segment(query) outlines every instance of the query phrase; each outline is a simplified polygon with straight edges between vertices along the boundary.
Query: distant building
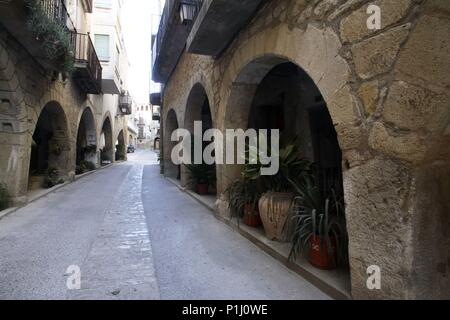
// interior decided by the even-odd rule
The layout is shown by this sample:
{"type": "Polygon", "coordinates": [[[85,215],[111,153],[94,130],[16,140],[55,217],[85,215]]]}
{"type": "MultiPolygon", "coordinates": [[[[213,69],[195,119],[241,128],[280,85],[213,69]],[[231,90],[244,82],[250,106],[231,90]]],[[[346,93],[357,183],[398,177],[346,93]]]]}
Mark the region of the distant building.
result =
{"type": "Polygon", "coordinates": [[[14,1],[0,2],[0,98],[0,183],[7,185],[14,204],[27,203],[29,190],[45,186],[50,171],[54,181],[68,181],[82,171],[86,162],[91,162],[96,166],[126,158],[123,151],[128,139],[127,115],[131,113],[130,97],[127,93],[128,61],[121,30],[121,12],[122,0],[66,0],[39,0],[28,9],[24,1],[14,1]],[[50,26],[56,33],[49,35],[41,32],[42,26],[50,26]]]}

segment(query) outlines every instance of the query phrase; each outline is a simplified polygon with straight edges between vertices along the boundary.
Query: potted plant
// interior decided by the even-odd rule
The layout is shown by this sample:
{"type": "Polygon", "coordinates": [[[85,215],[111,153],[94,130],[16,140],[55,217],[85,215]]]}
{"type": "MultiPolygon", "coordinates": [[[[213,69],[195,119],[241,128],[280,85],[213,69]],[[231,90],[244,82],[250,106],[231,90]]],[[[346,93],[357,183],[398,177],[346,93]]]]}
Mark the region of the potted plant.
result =
{"type": "Polygon", "coordinates": [[[48,168],[44,179],[44,188],[46,188],[48,189],[60,184],[64,183],[64,181],[63,179],[59,177],[59,170],[55,168],[48,168]]]}
{"type": "Polygon", "coordinates": [[[321,193],[317,183],[312,179],[308,179],[302,184],[293,184],[298,194],[295,201],[292,212],[292,219],[294,230],[290,255],[291,260],[296,258],[300,253],[305,252],[311,265],[320,269],[329,270],[336,268],[342,262],[347,260],[347,235],[346,231],[343,200],[339,198],[333,190],[325,198],[321,193]]]}
{"type": "Polygon", "coordinates": [[[185,165],[190,174],[190,180],[194,183],[196,192],[200,195],[204,195],[208,194],[210,185],[213,182],[215,166],[208,165],[203,163],[204,164],[191,164],[185,165]]]}
{"type": "Polygon", "coordinates": [[[280,167],[278,173],[272,176],[260,176],[260,172],[261,166],[258,158],[255,165],[250,165],[246,166],[244,175],[250,179],[257,180],[261,180],[264,187],[267,192],[262,195],[258,205],[261,218],[267,237],[271,240],[275,240],[283,242],[289,242],[291,230],[285,227],[295,196],[291,180],[297,181],[303,179],[304,176],[309,174],[311,170],[311,163],[301,156],[298,137],[288,140],[282,146],[278,154],[280,167]]]}
{"type": "Polygon", "coordinates": [[[232,217],[236,217],[238,220],[242,218],[244,223],[245,224],[251,227],[259,227],[262,223],[259,212],[258,204],[261,194],[255,181],[243,180],[237,180],[228,187],[225,192],[228,202],[228,206],[232,217]]]}
{"type": "Polygon", "coordinates": [[[95,145],[89,145],[85,147],[84,148],[83,150],[84,154],[95,154],[97,151],[97,146],[95,145]]]}

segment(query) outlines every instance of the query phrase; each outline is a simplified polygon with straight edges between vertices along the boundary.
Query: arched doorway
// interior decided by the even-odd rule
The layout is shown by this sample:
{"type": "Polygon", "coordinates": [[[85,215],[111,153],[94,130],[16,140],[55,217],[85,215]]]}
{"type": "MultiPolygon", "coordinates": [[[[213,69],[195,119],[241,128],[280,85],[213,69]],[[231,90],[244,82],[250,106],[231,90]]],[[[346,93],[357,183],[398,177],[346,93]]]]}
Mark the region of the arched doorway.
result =
{"type": "Polygon", "coordinates": [[[117,138],[115,146],[115,160],[118,161],[122,161],[126,160],[126,148],[124,135],[123,130],[121,130],[117,138]]]}
{"type": "MultiPolygon", "coordinates": [[[[208,97],[204,88],[201,84],[197,83],[192,88],[187,100],[186,107],[184,124],[184,128],[188,130],[191,134],[193,139],[195,138],[194,125],[195,122],[201,122],[202,125],[199,134],[203,135],[206,131],[213,128],[213,122],[210,103],[208,97]]],[[[202,165],[200,166],[206,170],[210,171],[209,189],[209,193],[216,194],[216,165],[202,165]]],[[[189,171],[186,167],[182,167],[181,178],[183,185],[189,185],[193,190],[196,186],[192,184],[192,177],[189,171]]],[[[206,147],[208,145],[204,142],[203,151],[206,147]]]]}
{"type": "Polygon", "coordinates": [[[178,142],[171,141],[171,136],[174,131],[179,128],[176,112],[172,109],[168,111],[167,117],[165,122],[164,143],[164,172],[165,176],[171,178],[179,180],[181,179],[181,168],[179,165],[175,165],[172,161],[171,156],[172,150],[178,142]]]}
{"type": "Polygon", "coordinates": [[[113,137],[112,133],[112,129],[111,122],[109,117],[107,117],[104,121],[102,128],[100,139],[99,147],[101,154],[101,166],[106,165],[112,163],[114,159],[113,137]]]}
{"type": "Polygon", "coordinates": [[[293,63],[285,62],[277,65],[265,76],[258,86],[251,106],[248,123],[248,128],[259,129],[279,129],[282,138],[288,139],[295,136],[299,138],[302,154],[317,165],[321,190],[323,194],[327,194],[332,190],[343,196],[342,168],[341,170],[342,155],[337,138],[337,134],[334,128],[332,120],[323,97],[313,81],[306,72],[293,63]]]}
{"type": "MultiPolygon", "coordinates": [[[[256,59],[245,66],[231,83],[230,93],[226,104],[224,124],[224,129],[279,129],[281,134],[281,148],[286,147],[282,144],[295,137],[300,141],[299,147],[302,157],[307,159],[314,163],[316,168],[315,181],[323,202],[333,194],[343,202],[344,191],[343,186],[342,163],[342,153],[340,148],[336,131],[325,100],[319,89],[310,76],[299,66],[283,58],[271,56],[256,59]]],[[[220,167],[219,186],[221,195],[230,183],[241,178],[242,166],[236,165],[225,165],[220,167]]],[[[345,260],[341,265],[343,269],[348,270],[347,253],[348,253],[345,220],[342,224],[343,253],[345,260]]]]}
{"type": "Polygon", "coordinates": [[[160,150],[160,138],[158,137],[154,139],[154,147],[153,145],[154,150],[160,150]]]}
{"type": "Polygon", "coordinates": [[[88,162],[96,166],[98,165],[97,148],[97,137],[96,126],[93,114],[90,108],[86,108],[83,112],[79,123],[77,137],[76,162],[77,168],[85,162],[88,162]]]}
{"type": "Polygon", "coordinates": [[[38,189],[44,187],[51,187],[66,180],[69,170],[69,162],[71,150],[66,116],[61,106],[56,102],[49,102],[41,112],[36,125],[32,139],[30,160],[29,173],[29,190],[38,189]]]}

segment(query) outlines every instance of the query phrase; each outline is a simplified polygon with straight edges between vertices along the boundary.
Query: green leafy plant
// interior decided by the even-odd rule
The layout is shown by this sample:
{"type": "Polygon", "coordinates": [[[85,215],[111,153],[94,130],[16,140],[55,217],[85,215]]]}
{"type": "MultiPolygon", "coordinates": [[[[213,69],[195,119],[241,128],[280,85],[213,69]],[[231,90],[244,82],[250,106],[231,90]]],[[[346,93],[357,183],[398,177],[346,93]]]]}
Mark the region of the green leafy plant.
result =
{"type": "Polygon", "coordinates": [[[204,163],[200,164],[189,164],[185,165],[186,169],[189,171],[190,175],[189,180],[197,184],[211,184],[215,182],[215,166],[213,165],[208,165],[204,163]]]}
{"type": "Polygon", "coordinates": [[[299,139],[298,137],[294,137],[283,142],[282,143],[278,154],[272,156],[278,156],[279,160],[279,170],[275,175],[269,176],[261,176],[261,170],[264,166],[262,165],[257,151],[254,147],[248,146],[247,155],[247,163],[249,163],[251,159],[253,164],[248,164],[245,166],[243,174],[245,179],[254,180],[261,180],[267,190],[275,192],[289,192],[293,191],[293,187],[292,182],[300,182],[304,179],[311,176],[313,169],[313,164],[302,156],[299,139]]]}
{"type": "Polygon", "coordinates": [[[96,169],[96,165],[92,162],[88,161],[81,161],[78,166],[77,164],[76,170],[76,173],[77,175],[92,171],[93,171],[96,169]]]}
{"type": "Polygon", "coordinates": [[[48,168],[44,179],[44,188],[51,188],[59,184],[60,184],[64,183],[64,180],[59,177],[59,170],[55,168],[48,168]]]}
{"type": "Polygon", "coordinates": [[[72,36],[68,28],[48,15],[43,9],[39,1],[35,0],[26,0],[26,5],[28,9],[28,17],[27,24],[30,31],[34,32],[44,52],[47,59],[60,61],[58,71],[67,74],[71,74],[74,70],[74,50],[72,44],[72,36]]]}
{"type": "Polygon", "coordinates": [[[228,202],[228,206],[232,218],[234,217],[238,219],[244,217],[244,209],[246,205],[251,205],[253,211],[257,208],[259,199],[260,199],[262,194],[257,185],[255,181],[249,180],[238,180],[229,185],[229,186],[225,191],[225,195],[228,202]]]}
{"type": "Polygon", "coordinates": [[[10,200],[10,196],[8,191],[5,185],[3,183],[1,184],[0,185],[0,211],[5,209],[9,207],[10,200]]]}
{"type": "Polygon", "coordinates": [[[86,154],[93,154],[97,152],[97,146],[95,145],[91,145],[84,147],[83,152],[86,154]]]}
{"type": "Polygon", "coordinates": [[[343,199],[338,197],[333,190],[326,197],[322,196],[319,186],[315,178],[307,178],[300,184],[293,182],[292,184],[298,195],[295,200],[292,212],[292,220],[294,231],[291,250],[289,258],[294,261],[299,254],[310,248],[310,240],[314,237],[320,237],[322,250],[328,250],[330,257],[335,257],[332,251],[333,247],[333,240],[336,244],[337,254],[337,258],[336,265],[348,260],[348,238],[346,230],[343,199]]]}
{"type": "Polygon", "coordinates": [[[125,160],[126,158],[126,149],[125,145],[121,144],[120,144],[116,146],[116,155],[115,153],[116,160],[125,160]]]}

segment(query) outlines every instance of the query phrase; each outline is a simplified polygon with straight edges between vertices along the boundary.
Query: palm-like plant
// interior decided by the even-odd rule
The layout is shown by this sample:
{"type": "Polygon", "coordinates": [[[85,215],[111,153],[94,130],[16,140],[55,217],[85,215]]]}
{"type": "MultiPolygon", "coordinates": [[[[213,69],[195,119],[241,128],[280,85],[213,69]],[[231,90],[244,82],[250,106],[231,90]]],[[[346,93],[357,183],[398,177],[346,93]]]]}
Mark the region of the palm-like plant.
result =
{"type": "Polygon", "coordinates": [[[295,200],[292,212],[292,219],[294,230],[294,234],[292,240],[292,246],[289,258],[294,261],[300,253],[309,248],[311,238],[318,237],[321,241],[321,248],[328,250],[329,256],[335,258],[333,251],[334,243],[337,250],[337,258],[336,265],[347,260],[347,245],[348,241],[345,224],[345,218],[343,200],[339,198],[333,190],[330,193],[327,197],[322,196],[319,187],[314,178],[309,178],[300,184],[293,182],[292,183],[298,195],[295,200]]]}
{"type": "Polygon", "coordinates": [[[231,217],[242,218],[244,215],[244,210],[246,205],[250,205],[253,212],[258,207],[258,202],[261,196],[261,192],[258,187],[255,181],[249,180],[238,180],[234,182],[226,189],[225,194],[228,201],[228,207],[230,211],[231,217]]]}
{"type": "Polygon", "coordinates": [[[279,170],[274,176],[261,176],[261,169],[263,166],[260,160],[258,151],[255,147],[247,146],[246,162],[251,164],[247,164],[244,169],[243,173],[244,179],[255,180],[261,179],[267,190],[278,192],[288,192],[293,190],[292,181],[296,183],[301,183],[304,178],[310,176],[312,173],[312,163],[308,160],[302,157],[300,145],[298,136],[284,142],[278,154],[271,156],[278,156],[279,160],[279,170]]]}

